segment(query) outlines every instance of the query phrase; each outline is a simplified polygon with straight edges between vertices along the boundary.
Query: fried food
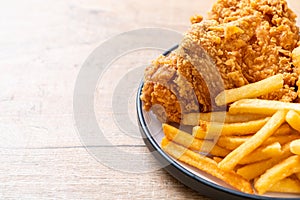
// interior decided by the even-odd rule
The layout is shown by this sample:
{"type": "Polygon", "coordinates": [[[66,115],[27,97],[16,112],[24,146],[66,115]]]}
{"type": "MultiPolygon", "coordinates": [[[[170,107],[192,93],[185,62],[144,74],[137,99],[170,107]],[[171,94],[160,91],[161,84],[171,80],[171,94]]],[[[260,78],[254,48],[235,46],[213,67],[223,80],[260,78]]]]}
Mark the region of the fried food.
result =
{"type": "Polygon", "coordinates": [[[283,87],[283,76],[282,74],[278,74],[273,76],[272,76],[257,82],[242,86],[238,88],[234,88],[232,89],[226,90],[220,93],[215,99],[216,104],[220,106],[221,105],[226,105],[226,104],[234,102],[238,100],[250,98],[254,98],[258,97],[262,95],[265,95],[271,92],[277,91],[283,87]]]}
{"type": "Polygon", "coordinates": [[[177,49],[167,55],[161,55],[145,69],[144,84],[140,98],[146,111],[152,110],[163,124],[163,131],[165,135],[161,145],[166,152],[176,159],[222,180],[241,191],[253,194],[251,182],[259,195],[269,191],[300,193],[300,125],[300,59],[300,44],[299,29],[296,24],[296,15],[288,6],[286,0],[217,0],[207,18],[197,15],[190,17],[192,25],[186,32],[177,49]],[[169,122],[194,126],[191,134],[167,124],[169,122]]]}
{"type": "Polygon", "coordinates": [[[159,119],[164,122],[168,121],[180,123],[183,115],[191,113],[215,111],[225,109],[214,102],[215,98],[221,91],[237,88],[261,81],[278,74],[283,75],[283,87],[276,86],[277,90],[269,90],[268,94],[261,93],[260,99],[280,100],[286,102],[297,102],[300,95],[297,89],[300,84],[299,78],[300,72],[298,65],[299,61],[299,51],[297,47],[299,43],[299,29],[296,25],[296,15],[288,6],[286,0],[275,0],[271,1],[261,0],[217,0],[206,20],[199,16],[191,17],[192,25],[184,36],[177,50],[165,56],[159,56],[145,71],[144,85],[141,96],[144,105],[144,109],[148,111],[152,109],[159,119]]]}
{"type": "MultiPolygon", "coordinates": [[[[225,148],[229,150],[233,150],[248,140],[252,136],[222,136],[218,138],[217,145],[221,147],[225,148]]],[[[269,145],[277,142],[281,145],[283,145],[294,140],[299,139],[300,139],[300,135],[299,134],[281,135],[276,135],[277,130],[273,135],[274,136],[269,137],[262,145],[263,146],[269,145]]]]}
{"type": "Polygon", "coordinates": [[[291,103],[283,102],[272,100],[251,99],[250,99],[244,99],[237,101],[230,105],[229,112],[231,114],[240,114],[244,113],[259,114],[273,114],[279,110],[283,109],[292,110],[299,112],[300,112],[300,104],[298,103],[291,103]]]}
{"type": "Polygon", "coordinates": [[[287,114],[286,119],[287,122],[291,127],[299,132],[300,132],[300,115],[296,112],[294,110],[290,110],[287,114]]]}
{"type": "Polygon", "coordinates": [[[175,143],[168,141],[165,137],[162,141],[162,147],[164,151],[165,151],[173,157],[185,163],[203,171],[216,177],[222,180],[237,189],[243,192],[245,192],[251,194],[253,193],[253,190],[251,184],[246,180],[239,175],[234,172],[233,171],[229,172],[222,170],[217,167],[217,163],[214,160],[196,153],[181,146],[175,144],[175,143]]]}
{"type": "MultiPolygon", "coordinates": [[[[297,189],[299,180],[294,179],[290,180],[291,174],[295,177],[300,177],[300,162],[299,151],[300,135],[296,132],[292,131],[285,121],[288,110],[284,109],[280,109],[270,118],[266,118],[263,126],[255,133],[245,136],[222,136],[208,140],[207,135],[203,139],[199,139],[188,133],[168,124],[163,124],[162,126],[165,137],[162,141],[162,147],[168,154],[182,162],[208,173],[220,179],[233,186],[238,190],[250,192],[247,183],[254,182],[254,187],[259,194],[263,194],[268,191],[297,193],[297,189]],[[244,178],[243,185],[237,186],[235,181],[241,178],[236,176],[237,174],[244,178]],[[229,176],[235,177],[233,181],[229,181],[229,176]]],[[[229,126],[228,131],[234,132],[240,130],[234,126],[229,126]]],[[[237,125],[235,124],[224,124],[223,126],[230,125],[237,125]]],[[[244,130],[244,125],[239,128],[244,130]]],[[[241,124],[248,124],[246,122],[241,124]]]]}
{"type": "Polygon", "coordinates": [[[279,142],[276,142],[272,144],[264,147],[265,146],[258,148],[247,156],[243,158],[243,159],[239,161],[239,164],[248,164],[253,163],[264,160],[269,159],[273,157],[280,156],[282,153],[281,146],[279,142]]]}
{"type": "Polygon", "coordinates": [[[236,123],[228,123],[230,124],[224,123],[226,124],[215,122],[208,122],[202,121],[202,123],[200,123],[200,126],[194,126],[193,129],[193,136],[200,139],[205,139],[203,138],[209,139],[213,139],[216,137],[222,136],[243,135],[247,135],[255,133],[263,127],[267,122],[270,118],[269,119],[268,117],[263,119],[252,121],[236,123]]]}
{"type": "Polygon", "coordinates": [[[200,122],[203,121],[225,123],[237,123],[251,121],[262,119],[266,117],[266,115],[250,114],[242,114],[232,115],[227,112],[210,112],[206,113],[195,113],[183,114],[181,123],[184,125],[188,125],[195,126],[200,125],[200,122]]]}
{"type": "Polygon", "coordinates": [[[257,177],[258,177],[262,174],[267,170],[280,162],[285,159],[292,155],[292,154],[290,151],[290,143],[286,143],[282,148],[282,154],[279,156],[274,157],[270,159],[246,165],[237,169],[237,173],[242,176],[246,179],[248,180],[252,180],[257,177]]]}
{"type": "Polygon", "coordinates": [[[163,127],[163,131],[166,137],[171,141],[173,141],[190,149],[203,152],[208,153],[215,156],[226,156],[230,151],[221,147],[217,146],[213,141],[205,140],[200,140],[195,138],[189,134],[174,127],[167,124],[163,124],[162,127],[163,127]]]}
{"type": "Polygon", "coordinates": [[[285,178],[277,182],[268,189],[268,191],[273,192],[290,193],[294,193],[299,194],[300,192],[300,181],[292,178],[285,178]]]}
{"type": "Polygon", "coordinates": [[[218,0],[214,5],[210,14],[210,18],[220,23],[226,23],[234,21],[246,16],[258,15],[261,20],[256,23],[258,23],[255,35],[247,44],[243,52],[244,56],[242,60],[242,77],[251,83],[264,79],[278,73],[282,73],[284,76],[284,84],[287,86],[277,92],[272,93],[263,97],[263,98],[287,101],[292,101],[295,94],[293,86],[297,77],[298,71],[291,66],[291,52],[297,47],[297,43],[299,40],[299,29],[296,24],[296,15],[288,6],[286,0],[275,0],[271,1],[261,0],[218,0]]]}
{"type": "Polygon", "coordinates": [[[298,140],[293,140],[290,145],[290,151],[295,154],[300,155],[300,139],[296,139],[298,140]]]}
{"type": "Polygon", "coordinates": [[[277,182],[295,173],[296,173],[300,172],[300,157],[297,155],[288,158],[276,165],[269,169],[263,174],[261,175],[254,185],[255,189],[257,190],[259,194],[263,194],[264,193],[277,182]]]}
{"type": "Polygon", "coordinates": [[[283,110],[280,110],[275,113],[267,123],[255,134],[252,137],[237,148],[228,154],[218,165],[221,169],[230,171],[234,169],[234,168],[242,159],[253,151],[258,147],[279,128],[281,124],[285,122],[285,118],[287,111],[283,110]]]}

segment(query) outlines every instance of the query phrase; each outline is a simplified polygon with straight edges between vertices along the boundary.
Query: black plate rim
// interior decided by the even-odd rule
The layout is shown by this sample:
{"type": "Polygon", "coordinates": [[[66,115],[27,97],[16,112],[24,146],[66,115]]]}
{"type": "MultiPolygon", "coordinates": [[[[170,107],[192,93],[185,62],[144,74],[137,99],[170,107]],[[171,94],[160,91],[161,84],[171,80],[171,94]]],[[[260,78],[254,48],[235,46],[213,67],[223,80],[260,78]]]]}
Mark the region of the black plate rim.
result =
{"type": "MultiPolygon", "coordinates": [[[[144,82],[142,80],[137,91],[136,102],[136,106],[137,116],[139,127],[140,132],[147,147],[151,152],[155,151],[159,153],[154,155],[158,162],[162,164],[163,168],[176,179],[185,185],[189,187],[203,195],[207,196],[214,199],[228,199],[232,200],[237,199],[256,199],[269,200],[273,199],[280,200],[295,200],[300,198],[287,198],[275,197],[261,196],[253,194],[248,194],[227,188],[224,187],[206,180],[200,177],[186,169],[178,163],[173,160],[170,156],[161,149],[160,145],[156,142],[147,126],[143,113],[143,106],[140,97],[142,90],[144,82]],[[165,166],[166,162],[169,165],[165,166]]],[[[178,47],[178,44],[165,52],[163,55],[167,55],[178,47]]]]}

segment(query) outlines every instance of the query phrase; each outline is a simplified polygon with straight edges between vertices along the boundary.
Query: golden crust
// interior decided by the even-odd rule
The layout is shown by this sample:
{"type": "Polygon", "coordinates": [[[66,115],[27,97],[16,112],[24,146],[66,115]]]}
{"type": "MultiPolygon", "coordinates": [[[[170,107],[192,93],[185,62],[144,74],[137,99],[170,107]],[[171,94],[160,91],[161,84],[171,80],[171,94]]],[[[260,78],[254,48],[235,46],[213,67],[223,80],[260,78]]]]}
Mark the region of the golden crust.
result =
{"type": "MultiPolygon", "coordinates": [[[[286,0],[219,0],[214,4],[207,21],[196,15],[191,18],[192,25],[185,35],[178,50],[167,56],[160,56],[146,69],[145,78],[145,84],[142,95],[142,99],[147,110],[156,103],[162,106],[157,114],[162,116],[161,110],[164,110],[164,118],[168,121],[180,122],[181,114],[198,110],[202,112],[211,111],[214,107],[212,99],[223,89],[229,89],[238,87],[261,80],[273,75],[280,73],[284,75],[284,87],[278,91],[259,97],[265,99],[273,99],[287,102],[298,101],[299,92],[297,90],[299,83],[298,78],[300,74],[299,67],[292,64],[297,62],[292,52],[299,44],[299,29],[296,25],[296,14],[288,8],[286,0]],[[197,66],[198,61],[202,59],[195,60],[190,54],[196,55],[199,49],[204,49],[214,63],[217,70],[223,82],[222,85],[210,72],[209,65],[197,66]],[[165,90],[170,90],[168,95],[165,90]]],[[[205,63],[209,63],[207,58],[205,63]]]]}

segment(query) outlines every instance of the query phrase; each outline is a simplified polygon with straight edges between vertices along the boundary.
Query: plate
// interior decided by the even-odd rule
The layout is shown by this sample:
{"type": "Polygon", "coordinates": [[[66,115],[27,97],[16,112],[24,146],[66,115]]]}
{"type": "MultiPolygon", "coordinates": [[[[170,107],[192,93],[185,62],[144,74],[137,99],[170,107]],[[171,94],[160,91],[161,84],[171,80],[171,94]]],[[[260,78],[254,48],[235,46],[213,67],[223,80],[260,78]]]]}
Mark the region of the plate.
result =
{"type": "MultiPolygon", "coordinates": [[[[263,195],[255,195],[248,194],[238,191],[225,183],[206,173],[189,166],[181,162],[174,159],[162,150],[160,144],[161,140],[164,136],[161,126],[161,122],[157,120],[155,116],[151,111],[147,112],[143,110],[143,104],[139,97],[141,93],[143,85],[143,82],[141,82],[137,92],[136,105],[139,127],[141,133],[144,141],[149,150],[152,152],[154,156],[165,170],[174,177],[181,182],[192,189],[199,192],[203,195],[210,197],[214,199],[228,199],[232,200],[239,199],[261,199],[265,200],[278,199],[300,199],[299,195],[278,193],[267,193],[263,195]]],[[[173,50],[177,48],[177,45],[164,53],[165,56],[173,50]]]]}

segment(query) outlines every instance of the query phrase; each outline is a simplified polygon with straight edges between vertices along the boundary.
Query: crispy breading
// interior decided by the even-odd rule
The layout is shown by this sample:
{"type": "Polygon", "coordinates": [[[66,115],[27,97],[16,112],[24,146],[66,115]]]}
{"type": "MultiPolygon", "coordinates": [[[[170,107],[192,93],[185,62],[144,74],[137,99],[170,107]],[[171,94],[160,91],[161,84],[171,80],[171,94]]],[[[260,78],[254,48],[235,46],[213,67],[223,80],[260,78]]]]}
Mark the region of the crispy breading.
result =
{"type": "Polygon", "coordinates": [[[251,83],[264,79],[275,74],[280,73],[284,75],[285,86],[281,90],[262,97],[260,98],[280,100],[289,102],[294,100],[297,96],[295,89],[296,82],[298,79],[299,72],[292,64],[292,50],[297,47],[297,43],[299,40],[299,29],[296,25],[296,15],[288,6],[286,0],[275,0],[271,1],[265,0],[219,0],[214,5],[210,14],[210,18],[221,23],[226,23],[231,21],[235,21],[241,17],[255,15],[262,19],[257,28],[255,35],[247,44],[247,45],[243,51],[243,64],[242,69],[244,77],[251,83]]]}
{"type": "Polygon", "coordinates": [[[184,59],[181,59],[173,52],[167,56],[160,56],[153,62],[151,66],[147,67],[145,71],[144,84],[141,99],[144,103],[144,109],[148,110],[154,105],[161,105],[155,107],[154,110],[158,116],[161,121],[169,121],[180,122],[179,119],[181,119],[181,113],[199,112],[199,103],[191,82],[184,77],[178,70],[178,65],[187,65],[182,63],[184,59]]]}
{"type": "Polygon", "coordinates": [[[217,0],[209,14],[208,19],[202,20],[202,17],[191,17],[192,25],[185,34],[177,50],[166,56],[160,56],[146,69],[145,78],[145,83],[142,93],[141,98],[144,103],[144,109],[149,110],[154,103],[162,106],[155,111],[157,115],[167,121],[180,122],[182,113],[187,113],[196,111],[205,112],[219,109],[214,104],[214,98],[221,90],[235,88],[251,83],[256,82],[276,74],[283,74],[284,80],[284,87],[279,90],[260,97],[264,99],[270,99],[288,102],[299,101],[298,87],[300,84],[298,80],[300,73],[299,67],[294,65],[295,61],[292,52],[300,43],[299,38],[299,29],[296,25],[296,14],[289,8],[285,0],[217,0]]]}

